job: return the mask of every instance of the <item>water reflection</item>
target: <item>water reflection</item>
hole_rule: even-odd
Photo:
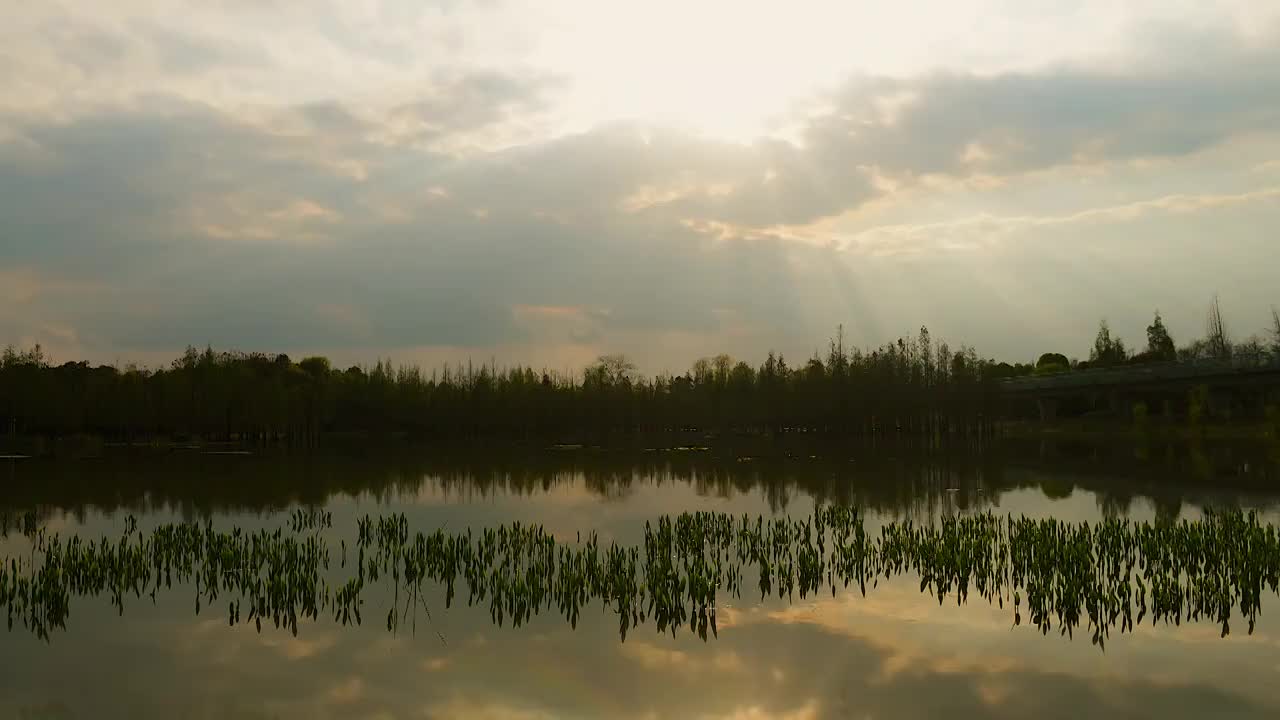
[[[131,515],[116,540],[61,536],[38,526],[30,513],[21,525],[29,546],[0,559],[0,607],[12,630],[16,622],[42,638],[65,629],[74,603],[103,596],[123,615],[126,602],[176,591],[193,594],[196,614],[225,603],[227,622],[284,627],[297,634],[299,623],[330,616],[339,625],[361,624],[375,598],[387,603],[386,630],[417,629],[420,607],[429,623],[431,609],[423,602],[430,586],[444,586],[446,611],[456,602],[488,607],[492,623],[520,627],[540,614],[558,614],[573,627],[594,604],[617,616],[620,638],[646,623],[675,635],[686,626],[704,640],[718,633],[718,609],[750,597],[804,602],[810,595],[871,591],[901,576],[919,578],[919,588],[944,604],[986,601],[1012,613],[1014,626],[1027,623],[1071,637],[1087,631],[1102,650],[1113,633],[1133,632],[1148,617],[1152,626],[1212,619],[1226,636],[1237,610],[1252,635],[1264,595],[1280,583],[1280,554],[1275,525],[1261,525],[1252,513],[1214,511],[1197,521],[1142,523],[1110,520],[1093,525],[982,514],[922,523],[890,522],[869,533],[858,509],[820,505],[808,519],[754,517],[689,512],[645,521],[642,547],[599,543],[595,532],[575,538],[556,537],[538,524],[513,523],[492,528],[414,530],[403,514],[359,518],[355,538],[341,540],[341,557],[330,537],[331,512],[294,510],[286,527],[248,532],[192,523],[170,524],[142,533]]]
[[[1273,717],[1280,704],[1274,689],[1275,638],[1201,642],[1192,634],[1138,636],[1112,650],[1105,660],[1078,652],[1079,646],[1012,631],[976,607],[939,616],[910,587],[874,600],[824,599],[787,611],[766,607],[744,610],[725,626],[716,644],[654,634],[618,644],[608,618],[587,616],[576,632],[552,623],[536,623],[517,631],[485,632],[465,610],[440,617],[447,645],[432,637],[389,636],[369,628],[338,631],[323,625],[307,627],[298,637],[175,617],[182,610],[162,604],[149,617],[121,623],[108,612],[93,611],[83,620],[97,630],[80,648],[45,647],[17,637],[0,652],[0,717],[26,717],[417,718],[804,718],[1063,717],[1242,718]],[[75,694],[67,693],[65,678],[75,678]]]
[[[1270,606],[1252,637],[1239,631],[1221,640],[1213,623],[1139,629],[1109,641],[1105,655],[1089,644],[1011,625],[1009,612],[982,602],[941,608],[913,582],[900,577],[865,597],[848,593],[791,604],[745,598],[721,610],[719,640],[705,644],[687,632],[673,638],[643,626],[619,644],[615,615],[586,611],[573,631],[557,616],[538,616],[521,628],[493,629],[485,606],[432,613],[432,632],[389,634],[375,622],[346,628],[327,621],[301,623],[297,637],[272,627],[228,626],[224,617],[194,616],[190,594],[174,593],[143,601],[121,618],[106,600],[75,605],[72,632],[49,644],[21,631],[0,635],[0,718],[481,718],[517,720],[548,718],[667,718],[750,719],[995,717],[1258,718],[1280,714],[1280,639]],[[325,506],[343,527],[363,513],[403,512],[418,527],[493,526],[518,519],[543,523],[560,537],[594,528],[604,541],[640,542],[644,518],[687,510],[805,515],[817,501],[858,504],[886,518],[938,516],[984,509],[1091,522],[1105,516],[1195,516],[1207,505],[1272,508],[1280,497],[1280,464],[1273,448],[1234,446],[1084,446],[1062,441],[1006,445],[999,453],[923,453],[907,448],[820,448],[695,454],[630,450],[336,453],[324,456],[117,456],[71,462],[29,461],[0,463],[0,507],[17,513],[36,508],[47,527],[90,535],[118,532],[122,512],[136,513],[143,529],[172,520],[212,517],[220,526],[273,527],[280,521],[270,514],[300,505]],[[438,593],[426,599],[433,608],[444,605]]]
[[[1230,506],[1271,508],[1280,500],[1280,451],[1273,445],[1153,443],[1137,446],[1038,441],[1008,441],[997,450],[937,452],[906,447],[794,446],[729,446],[707,452],[589,448],[567,451],[532,448],[520,451],[450,451],[403,448],[297,455],[274,453],[246,456],[201,455],[197,453],[117,453],[94,459],[6,461],[0,470],[6,477],[0,509],[67,513],[79,522],[88,514],[171,512],[185,518],[280,511],[296,505],[321,506],[360,498],[391,505],[421,501],[463,504],[546,495],[585,494],[600,502],[628,504],[647,491],[682,496],[682,487],[709,498],[751,497],[772,513],[805,512],[815,503],[854,505],[896,516],[928,516],[1002,506],[1002,498],[1032,489],[1041,509],[1081,491],[1097,497],[1098,516],[1122,516],[1147,503],[1163,516],[1177,516],[1185,507]],[[660,513],[687,509],[669,504]]]

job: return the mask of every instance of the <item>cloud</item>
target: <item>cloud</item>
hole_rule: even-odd
[[[1129,72],[1069,67],[992,75],[940,73],[911,78],[857,77],[820,101],[821,110],[798,116],[792,139],[764,138],[749,144],[720,142],[675,131],[630,124],[614,125],[498,155],[453,170],[452,182],[475,204],[491,205],[496,194],[507,208],[540,212],[570,221],[591,214],[626,212],[640,222],[720,223],[745,230],[807,224],[860,208],[877,199],[937,176],[973,178],[998,187],[1002,179],[1068,165],[1098,166],[1137,159],[1183,157],[1249,134],[1266,133],[1280,124],[1280,55],[1271,50],[1243,50],[1211,57],[1200,69],[1139,68]]]
[[[3,293],[23,298],[23,316],[0,314],[6,338],[59,340],[106,353],[177,350],[189,343],[357,354],[404,348],[451,348],[485,357],[493,347],[573,348],[574,356],[619,349],[645,356],[646,369],[681,368],[692,357],[722,349],[755,359],[769,347],[804,356],[840,321],[858,343],[878,343],[926,322],[948,339],[1031,356],[1034,343],[1066,343],[1077,329],[1054,325],[1038,302],[1054,296],[1089,322],[1128,293],[1153,306],[1199,303],[1217,285],[1239,287],[1238,305],[1275,303],[1243,281],[1267,254],[1256,230],[1274,209],[1275,189],[1255,155],[1228,189],[1198,173],[1190,160],[1273,139],[1280,120],[1280,56],[1265,43],[1213,51],[1193,66],[1177,59],[1178,48],[1120,68],[1080,63],[984,74],[958,69],[910,76],[862,75],[816,98],[788,120],[787,132],[743,143],[629,119],[573,129],[554,122],[573,79],[528,66],[505,72],[496,64],[421,66],[400,54],[422,17],[466,15],[482,9],[445,4],[410,12],[389,6],[324,15],[306,27],[317,67],[358,48],[370,53],[353,71],[373,83],[365,95],[340,76],[331,90],[222,92],[253,67],[304,80],[285,44],[231,43],[223,24],[189,32],[161,17],[150,24],[89,13],[77,23],[54,23],[33,9],[22,26],[43,29],[53,42],[22,61],[53,93],[21,85],[0,107],[0,267],[25,268]],[[1097,188],[1070,208],[1048,210],[1023,200],[1028,178],[1064,168],[1093,168]],[[32,292],[32,276],[101,290],[93,302],[68,293]],[[1215,232],[1216,260],[1189,233],[1211,220],[1229,222],[1230,232]],[[1149,276],[1152,262],[1187,285],[1176,298]],[[969,206],[937,209],[954,186],[964,186]],[[1083,254],[1064,253],[1066,234],[1087,228]],[[1179,190],[1138,192],[1170,175],[1186,178]],[[324,24],[341,22],[380,29],[363,39]],[[1111,171],[1154,159],[1161,166],[1119,177]],[[1074,298],[1103,271],[1113,284]],[[1080,187],[1061,179],[1056,195],[1076,197]],[[266,18],[293,10],[254,5]],[[1004,330],[975,320],[1003,317]]]
[[[785,711],[780,713],[772,712],[758,705],[737,708],[726,714],[719,714],[702,716],[704,720],[817,720],[825,716],[820,711],[820,704],[815,700],[810,700],[793,711]]]
[[[518,128],[509,127],[514,122],[528,122],[531,118],[548,110],[550,106],[548,94],[562,85],[562,80],[543,75],[521,76],[483,70],[467,73],[457,73],[437,78],[435,86],[411,102],[398,105],[391,110],[389,119],[394,124],[396,140],[413,143],[460,145],[460,136],[483,141],[487,132],[498,128],[500,137],[489,137],[491,142],[511,141],[518,136]],[[514,134],[514,138],[500,138],[503,131]]]
[[[426,717],[435,720],[450,720],[466,718],[474,718],[478,720],[550,720],[556,716],[552,713],[537,709],[524,708],[497,701],[474,700],[462,697],[428,705],[423,712]]]
[[[251,198],[238,193],[204,202],[198,202],[188,210],[190,215],[188,219],[195,231],[209,238],[222,240],[304,242],[329,240],[328,228],[342,221],[342,214],[305,198],[297,198],[279,203],[264,204],[261,198]]]
[[[1258,203],[1273,203],[1280,200],[1280,187],[1267,187],[1240,193],[1191,195],[1179,194],[1109,206],[1090,208],[1063,215],[1034,215],[1002,216],[982,214],[942,222],[881,226],[862,231],[850,237],[829,236],[816,239],[833,243],[841,247],[874,253],[909,254],[951,249],[979,249],[1000,242],[1017,233],[1044,228],[1077,225],[1133,222],[1153,214],[1186,214]]]
[[[946,73],[906,80],[867,78],[852,80],[835,99],[833,111],[811,120],[802,137],[807,145],[829,157],[873,165],[888,173],[966,175],[978,171],[1007,174],[1077,163],[1104,163],[1138,157],[1186,155],[1239,134],[1268,130],[1280,119],[1280,74],[1270,69],[1280,57],[1274,52],[1245,52],[1192,73],[1161,70],[1142,73],[1068,69],[986,76]],[[876,102],[884,98],[900,98],[897,110],[887,115]]]
[[[82,354],[85,350],[82,340],[79,320],[68,310],[94,303],[109,303],[114,299],[110,289],[104,284],[94,281],[79,281],[41,272],[29,267],[18,266],[11,268],[0,267],[0,346],[11,344],[28,347],[41,343],[46,352],[64,359]]]
[[[430,673],[440,672],[447,669],[451,664],[449,658],[439,657],[433,657],[423,661],[421,665],[423,670]]]
[[[306,660],[323,654],[334,647],[338,639],[333,633],[312,639],[293,637],[277,637],[266,635],[259,636],[258,640],[260,644],[275,651],[285,658],[291,661]],[[359,683],[359,678],[351,678],[355,683]],[[351,684],[347,683],[346,690],[351,690]]]
[[[333,705],[350,705],[360,701],[366,696],[366,684],[360,676],[352,676],[330,688],[325,695],[327,702]]]

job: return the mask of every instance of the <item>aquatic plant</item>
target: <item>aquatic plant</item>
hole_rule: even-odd
[[[140,598],[182,585],[194,585],[196,612],[225,601],[229,622],[270,623],[297,633],[299,620],[329,616],[340,624],[361,623],[364,592],[379,582],[390,583],[394,598],[385,623],[393,632],[420,607],[429,613],[424,592],[427,582],[442,587],[446,608],[464,591],[468,606],[487,606],[493,623],[519,626],[552,608],[575,628],[583,610],[595,602],[617,615],[620,638],[644,622],[672,634],[686,625],[703,639],[718,634],[717,603],[722,594],[740,599],[753,578],[761,600],[773,596],[789,600],[854,587],[864,595],[885,579],[914,574],[922,592],[963,605],[973,594],[1012,612],[1014,626],[1026,622],[1046,634],[1055,627],[1069,637],[1083,627],[1100,648],[1113,630],[1127,633],[1149,616],[1151,623],[1210,620],[1226,635],[1236,608],[1253,633],[1265,589],[1276,594],[1280,576],[1280,547],[1275,527],[1241,511],[1209,512],[1200,520],[1141,522],[1112,518],[1095,524],[984,514],[941,518],[933,523],[891,522],[869,533],[857,508],[821,505],[807,518],[735,516],[703,512],[664,516],[646,524],[642,546],[601,545],[595,533],[565,541],[536,525],[517,523],[461,532],[412,532],[404,514],[359,518],[353,548],[340,539],[340,559],[334,568],[330,543],[324,535],[333,522],[325,511],[294,511],[286,529],[219,531],[209,522],[167,524],[142,533],[131,516],[117,538],[84,539],[49,533],[29,519],[20,525],[30,547],[0,563],[0,605],[11,629],[18,623],[44,638],[66,626],[73,598],[106,595],[121,614],[128,596]]]

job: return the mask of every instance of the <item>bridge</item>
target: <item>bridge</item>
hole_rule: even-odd
[[[1000,382],[1001,392],[1013,408],[1034,402],[1041,420],[1050,421],[1056,419],[1060,408],[1067,406],[1086,412],[1104,410],[1116,415],[1126,416],[1137,402],[1153,409],[1162,408],[1166,414],[1188,406],[1190,392],[1202,386],[1207,394],[1205,410],[1214,417],[1231,417],[1240,412],[1263,414],[1270,395],[1280,397],[1280,355],[1248,355],[1219,360],[1174,361],[1063,372],[1007,379]]]

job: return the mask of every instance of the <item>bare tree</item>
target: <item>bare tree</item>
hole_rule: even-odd
[[[1232,352],[1232,347],[1221,311],[1218,297],[1215,293],[1208,312],[1206,338],[1208,353],[1210,357],[1221,359],[1230,359]]]
[[[1270,348],[1273,358],[1280,360],[1280,313],[1274,305],[1271,309],[1272,317],[1272,326],[1270,331],[1271,337],[1271,346]]]
[[[1237,344],[1236,344],[1233,350],[1233,356],[1238,360],[1244,360],[1253,364],[1259,364],[1267,357],[1267,347],[1262,337],[1256,334]]]
[[[627,385],[634,381],[637,369],[636,365],[624,355],[620,354],[601,355],[585,372],[587,378],[608,386]]]

